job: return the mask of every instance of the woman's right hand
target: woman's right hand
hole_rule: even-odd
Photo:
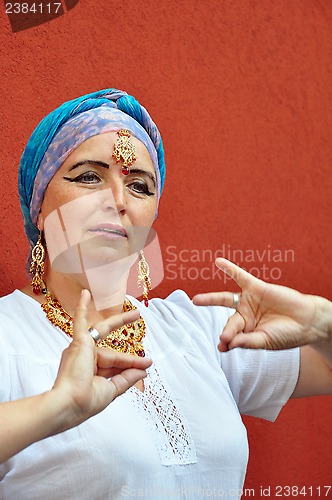
[[[138,381],[146,376],[146,369],[153,363],[149,359],[120,353],[104,348],[97,348],[89,332],[86,318],[88,305],[90,300],[90,293],[85,289],[81,295],[74,319],[73,341],[63,352],[56,380],[52,389],[44,393],[38,395],[7,402],[0,402],[0,463],[4,462],[17,453],[33,443],[76,426],[101,411],[117,397]],[[97,324],[101,336],[106,336],[108,332],[137,319],[139,315],[137,309],[107,319]]]
[[[63,352],[58,373],[52,392],[65,407],[64,416],[59,432],[75,426],[101,411],[117,397],[146,376],[146,369],[153,363],[150,359],[117,352],[106,348],[98,348],[89,334],[87,320],[87,307],[91,298],[89,290],[83,290],[74,316],[73,341]],[[107,336],[109,332],[138,319],[140,314],[136,309],[128,312],[110,317],[98,323],[98,330],[102,338]]]

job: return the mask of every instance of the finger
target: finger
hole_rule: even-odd
[[[250,349],[273,349],[269,342],[268,338],[264,332],[252,332],[250,333],[240,333],[233,338],[228,345],[228,348],[231,349],[238,347]]]
[[[138,309],[133,309],[133,310],[122,313],[112,316],[102,321],[97,322],[93,326],[93,328],[97,329],[101,338],[102,339],[106,338],[110,332],[119,328],[125,325],[133,322],[139,319],[140,315]]]
[[[215,261],[216,266],[233,279],[242,290],[248,283],[248,281],[261,281],[244,270],[240,267],[228,260],[223,258],[217,258]]]
[[[73,324],[73,337],[74,339],[86,334],[88,330],[87,319],[87,309],[91,299],[90,291],[83,289],[80,296],[75,312]]]
[[[124,371],[120,374],[116,375],[111,379],[110,383],[113,384],[115,393],[114,396],[114,400],[118,396],[122,394],[137,382],[145,378],[147,374],[145,370],[141,370],[133,368]]]
[[[218,349],[223,352],[229,349],[231,341],[241,332],[243,331],[245,324],[244,318],[237,312],[232,316],[230,317],[225,326],[221,334],[220,338],[220,342],[218,346]]]
[[[109,369],[108,368],[104,368],[98,369],[97,373],[95,374],[106,379],[111,379],[115,376],[122,373],[124,370],[120,368],[114,368],[116,367]],[[139,368],[134,368],[132,369],[136,369],[140,370]],[[141,369],[144,370],[146,369]]]
[[[206,306],[221,306],[230,307],[230,308],[234,307],[234,293],[225,291],[227,292],[211,292],[199,294],[195,295],[192,300],[195,305]]]
[[[98,368],[103,369],[127,369],[132,368],[145,369],[151,366],[152,362],[151,358],[141,357],[125,353],[121,353],[110,349],[99,347],[101,348],[97,348],[97,358]]]

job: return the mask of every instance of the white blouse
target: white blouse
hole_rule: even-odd
[[[148,370],[144,394],[134,387],[118,398],[103,411],[75,428],[33,444],[0,466],[0,498],[4,500],[39,499],[97,500],[135,498],[180,498],[221,497],[240,498],[248,459],[248,448],[246,431],[239,414],[251,415],[273,421],[294,390],[299,372],[299,349],[280,351],[257,351],[238,349],[225,353],[219,353],[216,347],[219,335],[226,321],[234,311],[223,307],[196,307],[182,290],[177,290],[165,299],[151,299],[148,308],[134,298],[128,297],[139,308],[147,327],[144,345],[147,355],[153,359],[153,366]],[[51,388],[55,380],[62,351],[71,339],[59,329],[50,324],[40,306],[34,299],[17,290],[0,300],[0,402],[38,394]]]

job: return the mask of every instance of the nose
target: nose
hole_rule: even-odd
[[[125,192],[122,186],[114,187],[112,188],[108,188],[104,190],[102,207],[103,211],[115,211],[121,215],[126,215],[126,205]]]

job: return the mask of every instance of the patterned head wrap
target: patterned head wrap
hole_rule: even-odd
[[[31,248],[36,244],[39,233],[37,226],[37,219],[48,184],[69,154],[83,142],[92,136],[125,128],[145,145],[149,152],[156,172],[157,182],[157,194],[159,199],[163,188],[165,177],[165,165],[163,145],[160,133],[147,111],[135,98],[122,91],[114,89],[106,89],[74,99],[63,104],[44,118],[35,129],[31,136],[22,156],[19,169],[18,184],[21,208],[24,221],[24,228],[30,244]]]

